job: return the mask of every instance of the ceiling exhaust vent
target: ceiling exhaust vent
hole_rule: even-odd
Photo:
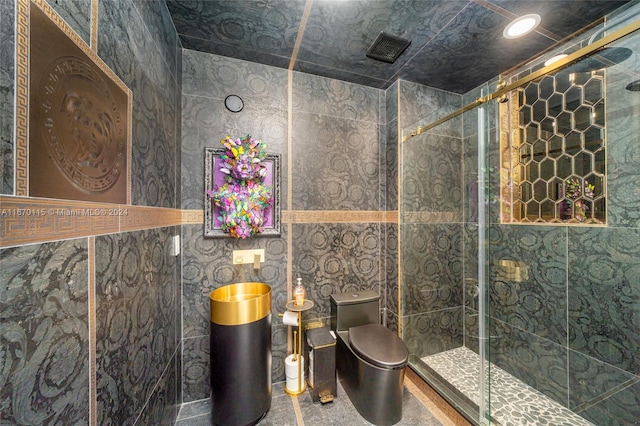
[[[394,63],[397,59],[411,43],[410,41],[404,38],[387,33],[381,32],[374,41],[367,51],[366,56],[370,58],[389,63]]]

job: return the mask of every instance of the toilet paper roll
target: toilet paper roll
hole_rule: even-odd
[[[298,316],[297,312],[285,311],[283,315],[283,324],[293,326],[297,326],[298,324]]]
[[[300,383],[301,386],[304,386],[304,356],[298,356],[296,361],[293,360],[294,354],[288,356],[285,360],[286,387],[286,389],[292,392],[299,392],[300,390],[298,383],[298,362],[300,362],[300,369],[302,376]]]

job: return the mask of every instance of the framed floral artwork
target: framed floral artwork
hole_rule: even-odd
[[[247,135],[246,137],[234,139],[227,137],[220,142],[225,148],[205,148],[205,193],[204,236],[209,238],[222,237],[239,238],[243,239],[256,236],[280,236],[280,154],[266,154],[264,143]]]

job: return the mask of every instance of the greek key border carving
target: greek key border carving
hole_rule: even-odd
[[[29,0],[20,0],[17,5],[16,62],[16,106],[15,129],[16,133],[15,148],[15,194],[21,196],[28,196],[28,116],[29,94],[28,79],[29,67]]]
[[[128,98],[127,107],[128,122],[127,131],[127,189],[126,200],[127,204],[131,204],[132,120],[132,92],[120,78],[108,67],[91,47],[87,45],[67,23],[43,0],[18,0],[17,11],[16,76],[16,145],[15,160],[16,164],[15,177],[16,181],[15,192],[16,196],[29,196],[29,161],[28,157],[29,145],[28,118],[29,112],[29,10],[32,4],[36,6],[86,54],[98,68],[104,72],[112,81],[126,93]],[[95,49],[97,49],[97,27],[98,1],[92,0],[91,35],[96,41]]]

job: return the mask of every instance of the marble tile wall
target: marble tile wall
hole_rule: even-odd
[[[99,423],[130,424],[163,424],[175,418],[177,405],[182,399],[181,317],[182,294],[181,290],[182,264],[170,255],[171,236],[181,234],[180,228],[171,227],[96,238],[96,308],[98,315],[96,350],[97,360],[97,413]],[[98,54],[133,92],[132,191],[132,204],[180,208],[181,104],[181,48],[166,6],[162,2],[133,1],[99,2]]]
[[[402,273],[401,292],[401,315],[403,339],[407,342],[411,354],[421,357],[463,345],[463,242],[462,211],[463,204],[462,165],[462,119],[459,117],[420,135],[400,143],[400,163],[397,167],[401,175],[402,185],[400,212],[401,269]],[[461,106],[462,96],[411,83],[399,81],[399,128],[406,133],[420,124],[427,124],[448,114]]]
[[[203,2],[197,3],[168,0],[167,4],[176,20],[176,26],[182,29],[181,34],[182,43],[185,49],[199,50],[211,53],[248,61],[255,60],[257,54],[260,58],[258,62],[285,69],[288,67],[290,54],[296,42],[297,30],[303,15],[305,4],[301,2],[287,2],[284,14],[276,5],[270,4],[268,8],[258,6],[250,2],[238,5],[233,2]],[[234,23],[238,20],[255,23],[251,32],[240,30]],[[266,44],[273,50],[266,53],[263,49]],[[260,38],[254,35],[260,33]]]
[[[179,395],[180,389],[180,376],[179,372],[181,368],[179,353],[174,352],[169,364],[161,376],[148,400],[145,408],[136,420],[136,424],[147,425],[174,425],[181,405],[176,404],[176,396],[178,396],[177,401],[182,400]]]
[[[569,408],[598,425],[631,425],[640,417],[640,407],[638,399],[640,392],[640,379],[637,374],[632,374],[612,366],[603,361],[583,354],[573,350],[569,350]]]
[[[606,107],[607,149],[607,217],[609,226],[640,228],[640,212],[638,208],[638,194],[637,189],[640,184],[640,175],[637,171],[640,164],[640,147],[637,141],[637,136],[640,129],[640,124],[637,119],[639,111],[639,103],[637,93],[625,89],[630,82],[640,79],[640,60],[635,53],[629,59],[618,66],[609,68],[606,75],[606,92],[607,102]],[[640,34],[635,33],[615,43],[615,47],[625,47],[637,52],[640,41]],[[636,15],[640,17],[640,7],[636,7]]]
[[[0,418],[8,424],[89,424],[89,372],[88,255],[86,238],[52,243],[30,245],[0,250],[0,321],[0,343],[2,350],[2,367],[0,371]]]
[[[405,130],[413,127],[416,123],[425,124],[429,124],[448,115],[463,106],[463,99],[462,95],[402,80],[399,81],[400,100],[398,110],[399,129]],[[459,116],[438,127],[436,134],[440,134],[457,137],[462,137],[462,117]]]
[[[567,367],[568,355],[566,346],[557,343],[524,330],[518,326],[491,317],[488,321],[489,323],[488,329],[490,336],[496,336],[489,340],[488,356],[492,363],[498,366],[523,382],[563,405],[567,407],[568,384],[567,386],[568,374]],[[527,321],[525,316],[522,321]]]
[[[398,146],[399,129],[398,112],[398,105],[399,101],[398,94],[398,87],[401,82],[396,82],[390,88],[386,90],[385,95],[386,104],[385,108],[386,114],[386,139],[384,156],[385,156],[385,184],[384,199],[386,211],[394,211],[398,209]]]
[[[496,326],[490,332],[492,338],[490,354],[493,363],[597,424],[627,424],[631,412],[637,418],[638,394],[638,331],[633,313],[639,298],[637,279],[640,260],[638,248],[639,229],[627,227],[589,228],[557,228],[509,225],[492,227],[490,231],[492,260],[522,258],[530,250],[529,270],[529,279],[520,283],[501,278],[499,268],[492,267],[489,300],[490,321]]]
[[[222,148],[219,141],[228,135],[234,138],[248,134],[265,142],[269,152],[281,154],[281,170],[286,171],[288,166],[287,149],[287,70],[241,61],[232,62],[222,57],[184,49],[183,56],[182,119],[182,144],[181,148],[182,164],[182,188],[181,207],[185,209],[204,209],[204,164],[203,157],[205,147]],[[239,113],[229,112],[224,106],[224,98],[230,94],[236,94],[244,100],[244,109]],[[281,194],[287,194],[288,177],[282,173]],[[287,196],[281,198],[281,209],[287,209]]]
[[[302,276],[316,305],[312,317],[327,319],[329,294],[348,289],[378,289],[389,310],[390,326],[401,324],[412,353],[423,355],[471,343],[478,298],[474,296],[476,233],[474,211],[474,122],[461,116],[421,141],[437,155],[435,165],[415,169],[433,173],[415,181],[428,202],[409,204],[413,210],[456,212],[460,219],[414,224],[405,229],[382,223],[308,223],[283,225],[282,237],[248,241],[204,240],[201,225],[183,226],[182,262],[167,257],[167,237],[181,230],[168,228],[96,237],[97,367],[99,420],[121,424],[155,424],[174,416],[175,402],[208,398],[208,292],[233,281],[265,280],[274,286],[273,381],[283,380],[289,328],[277,324],[276,314],[283,311],[287,296],[287,276]],[[98,54],[134,92],[132,188],[134,204],[195,209],[204,207],[203,152],[225,136],[249,133],[266,141],[270,151],[282,154],[284,169],[282,194],[292,193],[290,206],[286,196],[281,201],[284,210],[397,210],[398,202],[397,177],[404,164],[398,162],[398,129],[437,119],[467,103],[469,98],[401,81],[384,91],[295,72],[289,77],[286,70],[181,49],[163,3],[138,0],[99,3]],[[638,297],[639,203],[636,190],[639,177],[637,103],[624,88],[629,72],[613,66],[608,95],[618,100],[608,114],[609,229],[573,228],[562,233],[553,227],[494,226],[489,232],[495,254],[521,260],[536,255],[528,282],[513,283],[496,273],[490,299],[493,322],[492,361],[596,423],[625,424],[638,417],[640,391],[637,332],[634,315]],[[0,374],[2,414],[45,422],[89,423],[89,363],[87,297],[87,240],[81,239],[3,249],[0,253],[1,294],[0,315],[12,328],[0,336],[6,361]],[[3,195],[13,193],[13,3],[0,1],[0,76]],[[429,259],[403,271],[407,291],[398,299],[396,248],[399,235]],[[50,2],[80,36],[88,42],[90,15],[85,2]],[[230,265],[232,249],[264,247],[268,258],[257,273],[252,267]],[[231,92],[245,99],[244,113],[230,114],[221,102]],[[53,388],[57,394],[42,404],[13,403],[21,398],[41,401]],[[292,123],[292,158],[288,158],[288,122]],[[63,354],[77,361],[58,366]],[[454,196],[442,196],[441,185]],[[633,38],[620,43],[638,44]],[[28,381],[41,376],[45,382]]]
[[[90,44],[91,9],[87,6],[87,2],[84,0],[69,0],[62,2],[55,0],[46,0],[47,2],[65,21],[80,37],[85,43]]]
[[[462,345],[462,306],[463,302],[462,271],[462,229],[460,223],[438,223],[434,224],[402,224],[402,265],[403,278],[401,291],[402,295],[403,335],[407,342],[416,339],[420,341],[415,348],[421,350],[413,354],[421,357]]]
[[[402,226],[403,256],[403,314],[409,315],[449,308],[462,305],[462,287],[461,282],[462,260],[462,233],[461,225],[456,223],[438,223],[434,224],[406,224]]]
[[[378,146],[371,146],[371,140],[378,142],[378,125],[371,126],[371,122],[347,119],[317,114],[297,113],[293,131],[294,138],[292,186],[294,210],[377,210],[380,200]]]
[[[487,236],[490,241],[490,254],[488,299],[492,302],[488,307],[490,316],[534,335],[562,344],[566,342],[567,330],[567,303],[566,299],[567,255],[567,227],[561,227],[492,225],[488,230]],[[517,278],[513,276],[513,270],[498,263],[505,260],[513,261],[523,265]]]
[[[479,334],[478,303],[479,292],[478,269],[478,195],[478,109],[473,109],[462,114],[463,136],[462,149],[463,163],[462,186],[463,222],[463,245],[462,249],[463,257],[463,292],[462,296],[464,304],[463,323],[463,337],[465,346],[479,353]],[[467,105],[484,94],[487,89],[487,85],[483,85],[463,95],[463,104]]]
[[[399,315],[399,302],[400,296],[398,282],[398,224],[385,224],[383,229],[384,233],[384,239],[383,250],[385,254],[384,259],[384,278],[386,291],[385,298],[385,305],[387,308],[387,314],[386,318],[388,327],[395,331],[398,331]]]
[[[387,180],[386,155],[387,128],[386,95],[384,91],[336,80],[294,72],[292,90],[293,114],[291,191],[293,210],[340,210],[346,215],[351,211],[384,211]],[[328,322],[330,310],[329,298],[332,293],[369,289],[379,292],[384,307],[389,284],[386,280],[386,262],[388,254],[394,249],[385,245],[389,229],[386,223],[307,223],[291,225],[292,277],[300,276],[304,282],[311,283],[306,290],[316,305],[307,318],[317,318]]]
[[[398,205],[398,126],[399,82],[395,82],[385,92],[385,103],[381,107],[381,114],[386,120],[380,119],[384,124],[384,137],[380,139],[385,142],[380,151],[381,161],[381,173],[384,177],[381,181],[381,200],[386,211],[398,211]],[[385,254],[385,262],[384,266],[386,286],[385,303],[387,310],[387,326],[397,332],[399,317],[398,257],[398,224],[390,223],[383,228],[385,242],[384,246]]]
[[[365,211],[378,212],[385,204],[386,168],[386,128],[385,93],[377,89],[263,65],[187,50],[183,50],[182,138],[182,209],[202,209],[204,200],[204,147],[220,147],[219,141],[226,135],[235,137],[249,133],[265,142],[269,152],[281,154],[282,163],[281,209],[301,211]],[[386,274],[394,274],[394,249],[386,250],[385,241],[394,241],[394,228],[383,223],[282,223],[282,236],[243,240],[202,238],[202,225],[188,225],[183,227],[183,401],[188,402],[209,397],[209,293],[216,288],[233,282],[262,281],[272,285],[272,338],[272,382],[284,381],[284,359],[288,353],[289,326],[282,326],[277,315],[286,309],[288,279],[300,276],[315,307],[305,315],[305,320],[318,319],[326,321],[329,315],[329,297],[333,292],[357,289],[375,289],[383,298],[387,295]],[[257,272],[249,265],[231,265],[232,250],[264,247],[266,260]],[[224,97],[233,93],[244,99],[243,111],[235,115],[224,108]]]
[[[131,172],[132,176],[132,204],[162,207],[177,207],[176,182],[179,171],[175,158],[179,145],[176,141],[176,124],[180,94],[180,88],[177,78],[178,65],[175,54],[165,53],[177,49],[177,37],[172,27],[146,32],[147,24],[172,25],[166,7],[156,2],[143,2],[119,1],[99,3],[100,28],[98,32],[97,53],[113,71],[118,75],[134,94],[132,127],[133,135]],[[165,38],[155,39],[159,34],[166,34]]]
[[[143,410],[156,386],[165,404],[152,403],[147,409],[161,410],[161,413],[144,413],[145,416],[162,418],[164,414],[176,415],[171,409],[176,398],[175,371],[175,359],[179,341],[174,324],[179,314],[176,308],[176,259],[168,250],[170,238],[178,231],[173,227],[95,237],[95,262],[97,391],[98,424],[133,424]]]
[[[307,296],[315,305],[305,318],[310,319],[314,318],[323,319],[330,317],[330,297],[332,293],[368,290],[383,292],[381,277],[381,249],[380,224],[293,224],[293,268],[295,277],[300,276],[303,282],[311,283],[307,289]]]
[[[640,303],[640,238],[640,197],[637,188],[640,183],[640,149],[637,138],[640,127],[637,118],[640,106],[636,92],[625,90],[628,83],[639,78],[639,55],[635,54],[622,64],[608,68],[606,73],[607,161],[607,228],[569,228],[567,237],[568,257],[567,269],[568,291],[569,404],[572,409],[596,424],[631,424],[640,417],[640,359],[638,355],[640,347],[637,307]],[[637,52],[640,36],[635,33],[616,42],[615,47],[627,47]],[[619,12],[637,16],[640,12],[639,4],[633,4]]]
[[[458,137],[447,136],[430,131],[404,142],[402,146],[403,156],[403,180],[402,207],[405,212],[422,212],[445,215],[449,221],[455,219],[460,223],[462,208],[462,169],[461,165],[462,153],[462,139]]]
[[[170,237],[180,233],[180,226],[5,248],[0,251],[0,343],[3,361],[0,376],[0,418],[13,424],[170,424],[175,418],[180,397],[181,353],[179,349],[181,302],[180,284],[181,266],[170,253]],[[179,135],[181,59],[178,39],[164,3],[125,0],[116,2],[99,2],[97,53],[133,92],[132,186],[133,204],[157,207],[178,207],[180,163]],[[13,135],[14,2],[0,0],[0,75],[2,159],[2,194],[13,195]],[[90,43],[91,1],[48,1],[48,3],[86,43]],[[96,376],[97,386],[93,388],[92,373]],[[90,341],[93,332],[96,338],[95,347]]]
[[[2,177],[0,181],[0,194],[13,194],[14,188],[14,167],[13,163],[14,153],[13,139],[14,123],[14,83],[15,43],[14,20],[15,7],[14,2],[2,1],[0,5],[0,156],[0,173]]]
[[[294,73],[293,86],[293,145],[292,174],[293,210],[361,210],[378,211],[381,205],[380,180],[380,106],[384,100],[382,91],[372,88],[300,73]]]
[[[402,327],[403,338],[409,350],[410,355],[420,356],[421,355],[426,356],[452,349],[461,346],[463,341],[463,311],[461,305],[456,307],[441,309],[402,317]]]
[[[602,394],[614,391],[622,382],[615,377],[623,376],[628,380],[640,381],[640,359],[638,355],[640,347],[638,324],[635,317],[640,298],[640,287],[637,280],[640,269],[640,228],[570,228],[568,238],[568,295],[569,333],[568,345],[574,357],[570,357],[569,369],[577,372],[578,377],[572,378],[572,404],[578,407],[593,400],[593,390],[585,387],[582,364],[588,361],[590,371]],[[631,406],[638,403],[640,398],[636,387],[620,390]],[[639,413],[637,408],[632,412]]]

